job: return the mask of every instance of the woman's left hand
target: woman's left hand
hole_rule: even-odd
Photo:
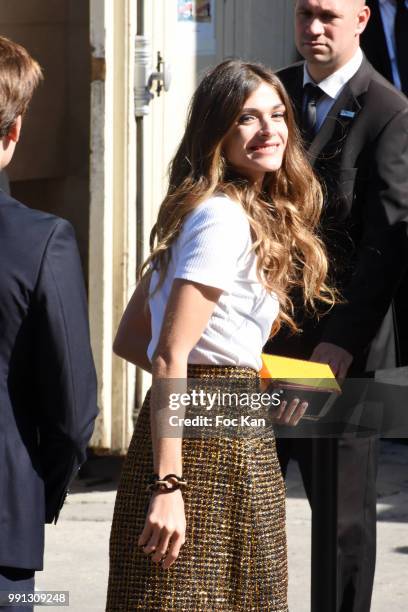
[[[305,413],[308,407],[308,403],[298,398],[294,398],[288,405],[287,401],[282,401],[278,408],[276,410],[274,417],[273,422],[279,425],[296,426],[299,422]]]
[[[152,496],[147,514],[144,528],[138,540],[138,545],[143,547],[143,551],[147,554],[153,553],[151,558],[153,562],[158,563],[163,560],[162,565],[163,569],[168,569],[176,560],[185,541],[186,522],[185,519],[184,502],[181,490],[179,489],[170,493],[155,492]]]

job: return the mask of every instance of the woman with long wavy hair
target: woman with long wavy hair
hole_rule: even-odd
[[[304,304],[315,312],[318,304],[333,304],[333,293],[326,285],[327,261],[323,247],[316,233],[322,206],[322,193],[302,150],[289,99],[278,78],[262,66],[234,60],[223,62],[204,77],[192,100],[185,133],[171,165],[169,187],[151,235],[151,252],[141,271],[140,281],[122,318],[113,349],[117,354],[152,373],[152,386],[139,415],[124,467],[117,495],[110,544],[110,570],[107,610],[114,612],[126,610],[216,612],[255,610],[287,611],[287,570],[285,528],[284,487],[276,453],[273,429],[262,435],[183,437],[160,433],[157,416],[168,408],[169,395],[163,392],[163,380],[171,385],[190,378],[206,387],[216,378],[230,389],[257,388],[262,346],[284,323],[297,332],[290,294],[294,289],[302,294]],[[295,426],[307,407],[296,401],[288,408],[282,403],[276,418]]]

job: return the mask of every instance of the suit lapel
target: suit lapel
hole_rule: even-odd
[[[334,157],[341,153],[342,149],[342,144],[361,109],[361,105],[358,99],[361,94],[367,91],[368,86],[372,69],[369,63],[364,58],[361,66],[357,72],[344,87],[339,97],[334,104],[329,112],[320,129],[311,143],[309,149],[309,154],[312,164],[317,158],[328,157]]]
[[[297,113],[298,124],[301,125],[302,112],[303,96],[303,78],[297,80],[293,93],[292,99],[294,104],[296,115]],[[303,69],[302,71],[302,78],[303,76]]]
[[[338,145],[343,142],[351,126],[361,109],[361,106],[351,90],[349,84],[347,83],[339,97],[329,112],[320,129],[311,143],[309,149],[310,158],[314,159],[324,152],[328,154],[327,148],[330,144],[330,149],[334,148],[337,149]],[[332,156],[335,151],[331,151]]]

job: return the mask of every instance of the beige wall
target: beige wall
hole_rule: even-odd
[[[45,79],[36,93],[28,114],[24,122],[22,136],[12,163],[8,169],[12,195],[33,207],[52,212],[70,220],[75,226],[85,272],[87,271],[89,211],[89,97],[90,75],[89,24],[89,9],[87,0],[1,0],[0,5],[0,33],[25,46],[42,67]]]
[[[251,61],[257,61],[276,69],[295,61],[296,55],[293,39],[293,22],[294,0],[216,0],[218,25],[217,32],[217,58],[220,60],[227,57],[238,57]]]
[[[135,368],[112,354],[112,343],[120,318],[136,284],[136,135],[133,106],[134,43],[136,29],[136,0],[90,0],[92,56],[93,73],[91,87],[90,223],[89,246],[89,308],[92,345],[99,383],[98,404],[101,409],[90,445],[122,452],[128,447],[132,430],[132,414],[134,406]]]

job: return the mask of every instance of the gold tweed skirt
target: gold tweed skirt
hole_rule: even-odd
[[[285,491],[273,435],[241,438],[183,438],[183,474],[190,486],[183,492],[187,526],[186,541],[175,564],[168,570],[164,570],[143,553],[137,542],[144,525],[149,499],[146,484],[153,471],[148,392],[139,416],[124,465],[117,494],[110,540],[110,569],[106,612],[128,612],[139,610],[155,612],[287,612],[287,564],[285,522]],[[258,385],[257,373],[248,368],[220,366],[189,366],[188,378],[201,379],[229,378],[233,389],[239,379],[252,379],[253,384]]]

